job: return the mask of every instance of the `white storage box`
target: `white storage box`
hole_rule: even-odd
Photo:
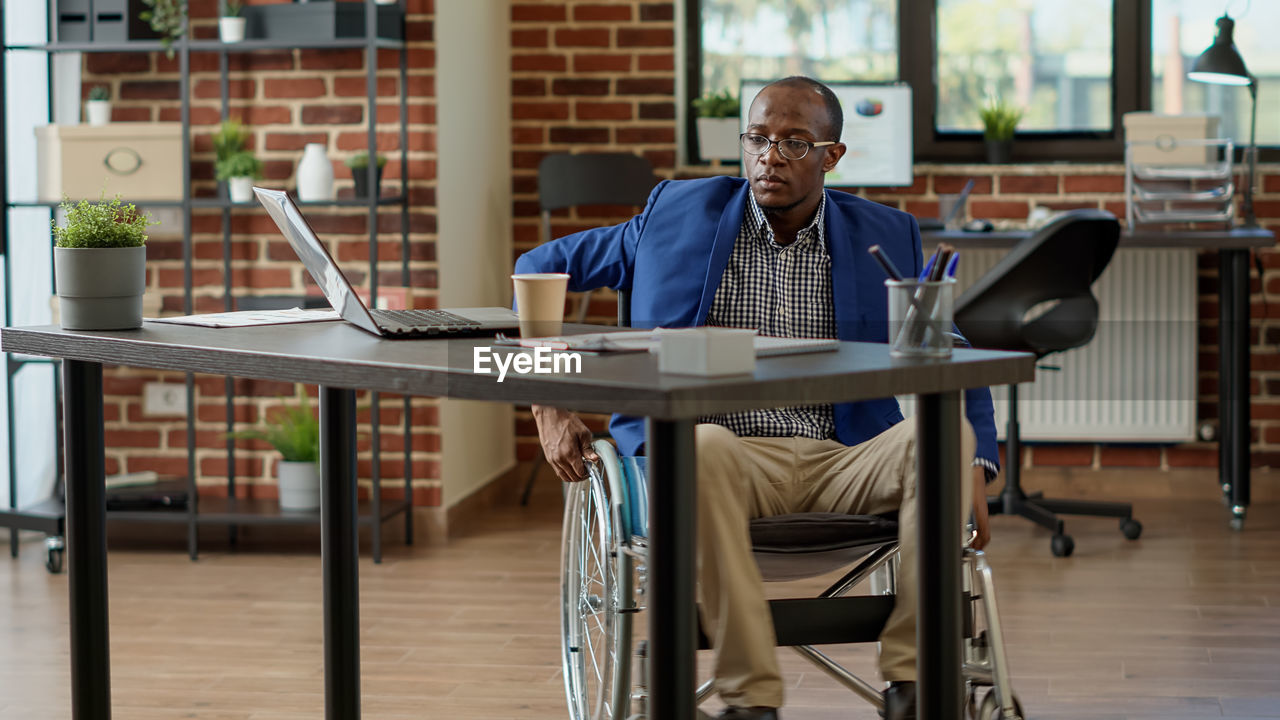
[[[183,194],[181,124],[120,122],[101,126],[75,125],[49,125],[36,128],[38,181],[38,196],[41,201],[56,202],[67,196],[73,201],[84,199],[97,200],[105,192],[108,199],[118,194],[127,202],[154,200],[181,200]]]
[[[659,372],[664,373],[705,376],[748,374],[754,372],[756,356],[754,345],[756,331],[747,329],[736,329],[705,327],[685,329],[659,329]]]
[[[1209,158],[1203,145],[1189,146],[1179,146],[1179,140],[1203,140],[1217,137],[1219,126],[1219,117],[1212,115],[1163,115],[1150,112],[1130,112],[1123,115],[1123,122],[1126,141],[1138,141],[1155,143],[1151,145],[1142,144],[1133,148],[1132,162],[1141,164],[1164,165],[1191,165],[1205,163]]]

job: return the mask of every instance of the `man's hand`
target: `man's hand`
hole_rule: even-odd
[[[558,408],[534,404],[531,408],[538,430],[540,442],[546,459],[561,479],[567,482],[577,482],[587,479],[588,475],[583,460],[598,461],[599,457],[591,447],[592,433],[575,414]]]
[[[986,491],[986,473],[983,467],[973,466],[973,512],[976,535],[971,544],[974,549],[981,550],[990,542],[989,518]]]

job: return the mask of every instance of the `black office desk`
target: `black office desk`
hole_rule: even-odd
[[[1219,422],[1219,475],[1224,494],[1231,509],[1231,528],[1242,529],[1250,499],[1250,314],[1249,251],[1254,248],[1274,247],[1276,239],[1272,232],[1259,228],[1236,228],[1231,230],[1169,231],[1125,231],[1120,238],[1120,249],[1194,249],[1217,250],[1219,257]],[[926,247],[937,242],[948,242],[960,247],[985,248],[1009,248],[1032,234],[1031,230],[970,233],[958,231],[929,231],[922,234]]]
[[[544,403],[587,412],[622,412],[649,417],[650,497],[650,652],[657,671],[651,676],[650,717],[674,720],[693,719],[695,640],[694,572],[695,422],[700,415],[763,407],[860,400],[916,392],[919,448],[918,479],[920,550],[919,683],[923,719],[961,719],[960,487],[960,389],[1032,380],[1035,361],[1026,354],[959,349],[951,360],[892,361],[886,345],[843,343],[839,351],[762,359],[754,376],[710,379],[661,375],[651,355],[583,356],[582,375],[507,375],[504,382],[472,372],[472,349],[483,341],[384,341],[342,322],[215,330],[149,322],[139,331],[67,332],[55,327],[5,328],[0,333],[5,351],[63,358],[64,385],[68,561],[70,591],[73,718],[81,720],[110,718],[102,399],[102,363],[320,384],[325,685],[327,720],[355,720],[360,714],[355,456],[355,388],[398,393],[519,403]]]

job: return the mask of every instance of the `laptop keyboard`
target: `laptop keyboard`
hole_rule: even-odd
[[[371,314],[377,324],[388,332],[399,335],[420,335],[425,336],[473,333],[481,329],[478,324],[457,315],[441,310],[370,310]]]

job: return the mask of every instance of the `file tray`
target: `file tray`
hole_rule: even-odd
[[[1162,138],[1157,140],[1131,140],[1126,142],[1126,218],[1130,227],[1146,224],[1220,223],[1230,225],[1234,218],[1233,140],[1227,139],[1181,139]]]

